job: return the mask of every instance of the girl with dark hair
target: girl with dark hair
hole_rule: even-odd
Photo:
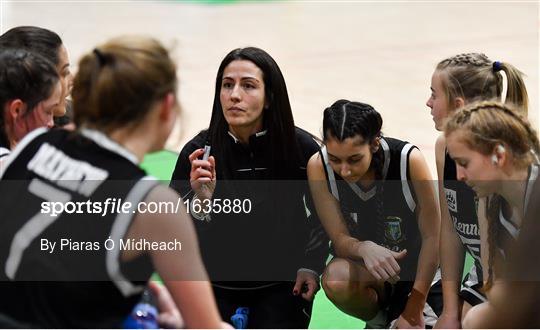
[[[485,228],[479,224],[479,218],[484,217],[481,207],[485,201],[478,198],[472,189],[456,178],[456,165],[447,152],[444,136],[441,135],[437,140],[435,148],[439,188],[439,199],[442,223],[440,253],[443,288],[444,310],[436,326],[442,328],[460,328],[462,320],[470,308],[485,301],[486,297],[483,289],[485,260],[487,255],[486,251],[481,251],[481,241],[484,237]],[[490,60],[484,53],[465,53],[449,57],[438,63],[431,79],[431,94],[426,104],[430,109],[436,129],[440,131],[451,116],[466,104],[481,100],[503,100],[503,76],[508,81],[504,102],[516,105],[526,116],[527,110],[528,98],[521,72],[509,63]],[[472,256],[474,262],[462,282],[463,267],[466,252]]]
[[[313,155],[308,164],[308,177],[314,202],[321,221],[332,242],[335,257],[327,266],[322,279],[323,288],[328,298],[343,312],[366,321],[368,327],[379,328],[387,327],[397,318],[394,325],[399,328],[408,327],[424,327],[425,323],[423,312],[438,262],[437,257],[439,219],[429,170],[419,150],[410,143],[382,136],[381,129],[383,121],[379,113],[368,104],[339,100],[324,111],[323,128],[324,145],[318,154]]]
[[[203,257],[213,283],[222,318],[230,318],[238,307],[248,307],[249,311],[247,326],[251,328],[307,328],[313,297],[318,289],[318,277],[323,268],[327,252],[327,240],[310,204],[305,168],[309,157],[318,150],[318,145],[310,134],[295,127],[284,78],[275,60],[262,49],[250,47],[232,50],[223,60],[217,72],[213,110],[209,127],[187,143],[181,152],[170,184],[185,198],[191,201],[190,211],[195,223],[201,243]],[[249,203],[251,209],[242,208],[235,212],[220,211],[214,206],[228,203],[234,199]],[[205,157],[205,146],[211,147],[211,156]]]
[[[536,206],[540,192],[539,163],[538,155],[540,151],[538,137],[528,121],[516,110],[499,102],[482,102],[470,104],[450,118],[445,128],[445,136],[449,153],[457,167],[457,179],[466,183],[481,198],[486,198],[485,211],[487,218],[487,248],[489,252],[488,265],[488,277],[484,288],[487,293],[488,301],[473,307],[467,314],[463,322],[464,327],[473,328],[515,327],[519,328],[538,327],[538,297],[529,294],[539,292],[538,282],[540,274],[537,267],[531,262],[538,253],[536,241],[538,232],[529,232],[538,228],[538,215]],[[501,294],[511,292],[510,287],[515,289],[511,296],[519,299],[511,299],[511,311],[504,310],[504,301],[511,298]],[[532,249],[528,251],[523,249],[527,246]],[[524,246],[519,244],[525,238]]]
[[[45,59],[41,56],[21,49],[1,49],[0,54],[0,160],[8,154],[25,135],[36,128],[53,126],[53,110],[59,104],[61,95],[61,88],[55,68]]]
[[[54,117],[60,117],[64,115],[66,111],[66,98],[70,93],[72,85],[72,75],[69,69],[69,60],[67,51],[60,37],[54,32],[47,29],[33,26],[21,26],[10,29],[0,36],[0,49],[12,48],[23,49],[40,55],[52,63],[55,67],[61,83],[61,101],[59,105],[54,108]]]
[[[140,299],[146,283],[155,269],[167,287],[188,328],[217,328],[222,325],[200,255],[194,229],[177,194],[147,175],[139,166],[145,154],[162,149],[174,125],[179,108],[176,95],[177,84],[176,67],[166,49],[155,39],[136,37],[124,37],[111,40],[88,53],[81,59],[73,90],[73,104],[78,131],[36,129],[23,139],[8,160],[0,181],[0,276],[2,297],[0,304],[0,320],[9,319],[26,327],[51,328],[119,328],[126,317]],[[150,205],[178,204],[176,211],[152,212]]]

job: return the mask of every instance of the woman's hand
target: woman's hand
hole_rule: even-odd
[[[359,253],[364,262],[366,268],[375,279],[382,281],[388,281],[393,284],[399,280],[400,267],[397,261],[402,259],[406,256],[407,252],[405,249],[399,252],[394,252],[388,249],[378,245],[370,241],[365,241],[360,244]]]
[[[155,297],[159,314],[157,318],[158,323],[160,327],[167,329],[175,329],[184,328],[185,325],[182,318],[180,313],[173,299],[165,286],[161,285],[154,281],[149,281],[148,286],[153,296]]]
[[[400,316],[394,324],[392,328],[393,329],[424,329],[425,325],[424,318],[422,313],[419,313],[421,314],[414,317],[410,317],[404,316],[404,314],[400,315]]]
[[[191,186],[197,196],[201,200],[211,199],[215,189],[216,181],[215,160],[213,156],[211,156],[206,160],[199,159],[204,153],[204,149],[197,149],[188,157],[191,164],[190,181]]]
[[[166,287],[154,281],[149,281],[148,286],[154,297],[156,298],[157,306],[159,312],[157,319],[159,326],[165,329],[180,329],[185,328],[185,324],[178,309]],[[225,322],[221,322],[221,329],[234,329],[231,325]]]
[[[462,328],[461,321],[458,314],[453,313],[455,314],[445,313],[444,311],[438,319],[434,326],[434,329],[460,329]]]
[[[308,301],[312,301],[316,293],[319,289],[319,278],[314,272],[306,271],[301,269],[297,272],[297,276],[294,288],[293,289],[293,295],[298,296],[296,295],[301,295],[304,300]]]
[[[414,287],[413,287],[409,295],[406,306],[398,319],[397,319],[392,328],[397,328],[395,329],[403,328],[412,329],[421,328],[425,328],[425,322],[423,313],[426,302],[426,297],[423,293],[419,291]]]

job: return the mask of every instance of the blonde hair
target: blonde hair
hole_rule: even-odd
[[[441,75],[441,80],[447,99],[449,109],[455,109],[454,102],[455,98],[460,97],[469,102],[488,100],[501,101],[503,88],[503,78],[499,71],[504,71],[507,78],[507,92],[504,101],[507,104],[515,104],[522,113],[527,116],[528,108],[528,96],[524,82],[522,77],[523,73],[509,63],[496,61],[496,62],[491,61],[485,54],[479,53],[463,53],[445,59],[438,63],[436,69]]]
[[[528,166],[532,162],[539,151],[539,146],[537,134],[530,124],[527,119],[522,116],[520,111],[511,106],[493,101],[481,101],[466,106],[460,111],[452,116],[446,124],[445,129],[445,136],[447,137],[455,131],[460,130],[464,132],[463,142],[471,149],[479,152],[485,155],[490,155],[498,144],[502,144],[512,153],[514,162],[519,166]]]
[[[77,126],[88,126],[105,131],[119,127],[123,127],[142,120],[150,109],[153,103],[163,97],[168,93],[176,93],[177,84],[176,67],[167,50],[157,40],[150,38],[133,36],[113,39],[98,47],[83,57],[79,63],[79,70],[74,79],[73,96],[74,120]]]
[[[520,115],[518,111],[507,105],[497,102],[484,102],[472,103],[455,114],[451,118],[446,124],[445,131],[446,137],[457,131],[463,132],[462,142],[466,144],[469,148],[485,155],[491,155],[498,145],[503,145],[511,154],[513,163],[522,168],[538,161],[538,156],[540,148],[537,134],[526,118]],[[503,197],[497,193],[489,198],[489,204],[487,208],[489,256],[488,267],[488,277],[485,290],[491,288],[493,280],[494,256],[498,251],[495,247],[500,228],[499,211],[504,201]]]

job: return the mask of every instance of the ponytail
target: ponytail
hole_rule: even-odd
[[[523,78],[522,79],[523,73],[509,63],[501,62],[500,65],[501,70],[504,72],[507,78],[507,91],[505,99],[505,104],[511,104],[517,107],[521,111],[521,115],[527,116],[528,112],[528,95]]]

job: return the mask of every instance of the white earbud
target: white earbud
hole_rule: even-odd
[[[493,154],[491,160],[494,166],[498,164],[498,159],[497,154],[501,155],[505,153],[506,152],[505,147],[501,144],[500,144],[496,146],[496,154]]]

